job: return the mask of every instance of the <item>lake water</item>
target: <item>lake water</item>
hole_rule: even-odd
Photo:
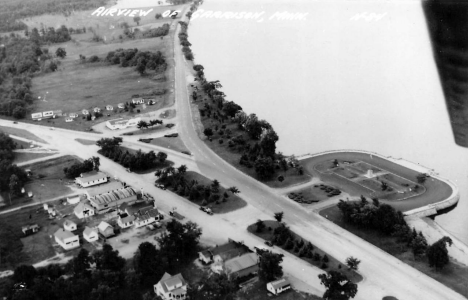
[[[247,113],[255,113],[272,124],[279,136],[278,149],[284,153],[297,155],[335,149],[358,149],[374,151],[384,155],[403,158],[434,169],[443,177],[450,179],[460,188],[461,198],[458,208],[447,214],[436,218],[437,222],[464,242],[468,244],[468,218],[464,217],[468,209],[468,150],[455,145],[435,64],[420,1],[277,1],[206,0],[191,23],[189,34],[196,61],[204,66],[208,80],[220,80],[228,99],[240,104]],[[277,14],[285,11],[294,14],[295,20],[286,19],[286,15]]]

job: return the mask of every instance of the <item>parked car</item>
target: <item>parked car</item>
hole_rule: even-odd
[[[181,153],[191,156],[191,153],[188,151],[181,151]]]
[[[18,124],[18,122],[14,121],[13,120],[13,124]]]
[[[213,213],[211,209],[211,208],[200,206],[200,210],[201,210],[205,212],[210,215],[213,215]]]
[[[169,123],[165,125],[165,127],[170,128],[174,127],[176,125],[172,123]]]
[[[155,184],[156,187],[162,189],[162,190],[166,190],[166,187],[162,184]]]
[[[161,223],[157,221],[153,223],[153,226],[156,228],[161,228],[162,227],[162,223]]]
[[[164,137],[178,137],[178,133],[174,133],[172,134],[164,135]]]
[[[265,240],[265,245],[270,246],[268,247],[273,247],[273,243],[272,242],[267,240],[266,242]]]

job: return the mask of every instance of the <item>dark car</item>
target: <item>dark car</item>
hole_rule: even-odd
[[[205,212],[210,215],[213,215],[213,213],[211,209],[211,208],[200,206],[200,210],[201,210]]]
[[[270,241],[265,241],[265,245],[270,246],[268,247],[273,247],[273,243]]]

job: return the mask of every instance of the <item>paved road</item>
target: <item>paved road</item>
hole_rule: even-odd
[[[25,129],[39,136],[64,153],[76,155],[84,159],[98,155],[101,159],[101,168],[111,174],[115,174],[122,180],[136,187],[140,187],[155,196],[158,206],[166,212],[175,206],[180,213],[197,222],[203,229],[203,241],[220,244],[229,237],[243,241],[250,247],[262,241],[246,232],[246,226],[258,219],[272,218],[274,212],[285,211],[285,220],[294,231],[343,262],[348,256],[355,256],[362,260],[360,269],[365,278],[359,285],[359,291],[355,299],[380,299],[384,296],[392,295],[402,299],[444,299],[465,299],[465,298],[375,247],[369,244],[314,213],[303,210],[299,204],[289,201],[270,188],[237,170],[217,156],[198,138],[193,125],[187,89],[186,72],[186,63],[182,56],[180,49],[176,44],[175,58],[176,66],[175,74],[176,78],[175,83],[176,103],[179,119],[179,133],[187,147],[193,154],[195,159],[174,156],[175,163],[187,163],[211,179],[217,179],[225,186],[237,186],[241,191],[241,195],[250,205],[238,211],[228,214],[209,216],[198,210],[195,205],[172,193],[156,189],[153,184],[155,178],[153,174],[139,176],[125,172],[123,167],[96,153],[98,146],[86,146],[76,142],[74,138],[98,139],[104,136],[81,132],[73,132],[61,129],[49,130],[37,125],[20,123],[13,126]],[[292,256],[286,255],[283,265],[286,273],[291,275],[312,286],[314,291],[320,294],[323,290],[317,277],[321,270],[304,263]],[[0,120],[0,125],[12,126],[11,121]],[[124,138],[129,143],[133,143],[133,139]],[[146,144],[149,149],[153,146]]]

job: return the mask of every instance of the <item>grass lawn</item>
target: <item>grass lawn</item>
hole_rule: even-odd
[[[14,142],[16,145],[16,149],[30,149],[32,145],[34,147],[32,148],[37,147],[37,146],[25,141],[20,140],[12,138]]]
[[[161,113],[159,117],[163,119],[171,119],[175,117],[176,115],[176,110],[174,109],[168,109]]]
[[[466,284],[468,281],[468,267],[463,266],[453,262],[450,262],[442,271],[438,272],[429,267],[426,257],[415,261],[410,249],[407,249],[406,245],[397,242],[396,238],[382,235],[373,230],[368,230],[360,228],[344,223],[341,213],[337,206],[333,206],[320,211],[320,215],[325,216],[330,220],[345,229],[368,242],[376,246],[399,259],[405,263],[438,281],[450,288],[468,298],[468,291]]]
[[[15,159],[14,157],[13,163],[16,164],[39,158],[50,156],[56,154],[54,153],[31,153],[19,152],[15,152]]]
[[[7,134],[15,135],[21,137],[38,142],[46,144],[48,144],[46,141],[27,131],[22,129],[19,129],[11,127],[4,126],[0,126],[0,131],[1,131]]]
[[[214,203],[210,203],[208,206],[212,209],[213,213],[221,214],[231,212],[241,208],[247,205],[247,204],[243,199],[236,195],[234,195],[230,192],[226,191],[221,182],[219,189],[219,194],[222,200],[225,191],[229,196],[226,202],[219,200],[219,204]],[[211,185],[212,181],[204,176],[196,172],[191,171],[187,171],[185,175],[186,182],[190,182],[195,179],[199,184],[204,185]],[[193,200],[189,200],[188,196],[183,197],[190,201],[200,206],[203,200],[203,199],[197,200],[199,201]]]
[[[317,165],[322,166],[324,161],[332,161],[337,158],[340,161],[362,161],[370,164],[380,169],[385,170],[402,177],[408,180],[416,182],[416,177],[419,172],[394,163],[376,156],[371,156],[368,154],[352,152],[344,152],[342,153],[332,153],[310,158],[300,161],[306,173],[319,177],[323,181],[328,183],[348,193],[353,196],[358,196],[363,195],[369,198],[372,191],[368,189],[335,174],[328,174],[319,172],[313,168]],[[423,185],[426,189],[425,193],[401,201],[379,199],[381,203],[386,203],[401,211],[406,211],[426,205],[444,200],[453,192],[450,186],[439,180],[429,177]]]
[[[156,138],[151,140],[150,143],[159,146],[167,148],[173,150],[181,152],[184,151],[188,151],[188,150],[183,142],[180,137],[171,138],[163,137],[159,137],[161,138]]]
[[[272,299],[272,294],[267,291],[265,282],[257,281],[255,283],[249,284],[237,292],[237,299],[242,300],[263,300]],[[296,300],[300,299],[307,300],[321,300],[322,298],[317,296],[301,292],[296,291],[291,289],[276,296],[273,296],[273,299],[280,300]]]
[[[78,138],[76,139],[75,140],[84,145],[96,145],[96,141],[83,139]]]
[[[323,270],[329,271],[333,270],[341,272],[347,276],[351,280],[356,283],[360,282],[362,280],[362,276],[357,273],[353,271],[348,270],[344,263],[340,262],[322,250],[314,246],[313,252],[319,254],[322,258],[325,254],[329,257],[329,262],[327,262],[328,268]],[[277,221],[269,220],[265,220],[264,223],[266,225],[265,229],[261,232],[257,232],[255,224],[248,226],[247,230],[251,233],[265,240],[273,240],[273,235],[274,229],[280,225]],[[282,248],[290,253],[315,266],[321,269],[322,265],[322,260],[318,261],[309,258],[303,257],[299,257],[299,252],[294,252],[293,249],[289,250],[283,247]],[[310,242],[303,238],[292,231],[291,232],[296,240],[302,239],[305,243]],[[268,228],[271,227],[271,230]]]

